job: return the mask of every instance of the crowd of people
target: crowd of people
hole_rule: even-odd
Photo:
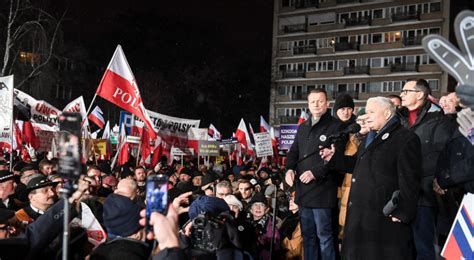
[[[198,164],[196,158],[170,162],[166,157],[150,168],[134,164],[133,157],[126,164],[112,168],[109,161],[89,161],[73,189],[58,168],[58,158],[49,158],[48,153],[37,153],[30,162],[15,157],[13,169],[9,172],[9,154],[5,154],[0,164],[0,259],[58,259],[62,252],[61,236],[64,207],[61,191],[74,190],[69,198],[71,214],[69,258],[74,259],[240,259],[396,259],[436,259],[445,240],[463,194],[474,191],[473,146],[457,129],[456,113],[461,105],[453,92],[437,102],[432,98],[429,85],[425,80],[407,80],[399,96],[369,98],[365,107],[356,113],[353,99],[348,94],[338,95],[331,115],[328,98],[324,89],[313,89],[308,96],[308,107],[311,117],[301,124],[284,165],[273,162],[266,163],[246,155],[243,164],[228,160],[218,163]],[[152,213],[149,224],[145,217],[147,176],[160,175],[168,177],[168,214]],[[86,204],[107,234],[106,242],[94,245],[88,238],[95,235],[79,224],[83,209],[82,203]],[[361,126],[356,133],[338,134],[355,124]],[[153,227],[147,230],[147,223]]]

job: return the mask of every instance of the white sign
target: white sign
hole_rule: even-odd
[[[175,156],[183,156],[194,155],[194,149],[192,148],[186,148],[184,149],[176,147],[173,146],[171,149],[171,157],[173,158]]]
[[[126,138],[126,142],[134,144],[139,144],[141,140],[142,139],[138,136],[127,136]]]
[[[255,133],[254,136],[255,144],[255,148],[257,156],[258,157],[273,156],[273,151],[271,137],[269,132],[263,132],[261,133]]]
[[[13,81],[14,77],[12,76],[0,77],[0,143],[11,144],[11,138],[13,115],[13,88],[14,86]]]
[[[32,122],[58,126],[58,117],[61,113],[61,111],[47,102],[42,100],[37,100],[29,95],[17,89],[14,89],[14,104],[27,118],[31,118]]]

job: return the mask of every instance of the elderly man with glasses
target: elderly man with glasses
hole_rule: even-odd
[[[431,93],[430,87],[427,81],[422,79],[417,80],[408,80],[401,91],[402,105],[404,108],[399,110],[398,114],[401,124],[419,136],[421,141],[422,161],[423,167],[421,185],[421,193],[418,202],[417,215],[412,225],[413,232],[417,255],[417,259],[436,259],[434,243],[435,239],[436,215],[436,203],[435,194],[433,190],[434,180],[438,158],[457,127],[454,122],[444,115],[442,111],[434,112],[429,112],[432,104],[428,98]]]

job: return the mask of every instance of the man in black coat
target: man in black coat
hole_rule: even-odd
[[[436,201],[433,189],[433,183],[436,170],[436,165],[440,154],[450,139],[457,126],[456,124],[440,111],[436,112],[430,112],[432,103],[427,99],[431,92],[429,85],[425,80],[421,79],[419,80],[410,80],[405,84],[401,93],[402,104],[406,109],[401,109],[398,114],[402,125],[416,134],[420,137],[422,154],[422,171],[421,190],[420,197],[418,202],[417,215],[412,225],[417,255],[417,259],[436,259],[434,246],[436,219]]]
[[[353,172],[352,183],[350,191],[342,247],[342,253],[345,259],[362,259],[366,260],[393,259],[413,259],[412,250],[414,246],[411,232],[410,223],[415,216],[418,196],[420,188],[421,166],[421,151],[419,138],[413,133],[401,126],[395,115],[395,107],[387,97],[374,97],[367,101],[366,112],[368,117],[366,122],[371,131],[359,147],[356,156],[344,156],[344,150],[332,149],[323,149],[320,156],[328,162],[327,167],[346,172]],[[384,207],[391,199],[395,191],[399,191],[397,206],[390,212],[384,213]]]
[[[296,202],[300,208],[301,226],[303,238],[304,250],[304,259],[318,259],[318,254],[324,259],[335,259],[335,252],[332,226],[331,222],[332,216],[332,209],[337,206],[337,186],[334,177],[326,168],[323,161],[319,156],[317,150],[320,144],[329,136],[338,133],[341,128],[341,123],[327,111],[329,104],[325,90],[321,89],[315,89],[310,92],[308,96],[308,106],[311,113],[312,117],[304,123],[300,125],[293,144],[288,154],[287,161],[287,172],[285,178],[286,182],[291,186],[296,182]]]

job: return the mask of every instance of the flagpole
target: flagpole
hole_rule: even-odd
[[[10,172],[12,172],[13,164],[13,146],[14,130],[13,132],[14,124],[14,91],[11,91],[11,102],[12,106],[11,109],[12,113],[11,117],[10,134],[10,142],[11,146],[10,153],[10,162],[9,169],[10,167]],[[12,78],[12,83],[11,87],[13,88],[14,84],[14,78]],[[17,146],[19,145],[18,143]]]
[[[87,116],[89,113],[92,107],[92,106],[94,103],[97,96],[97,91],[94,95],[94,96],[89,106],[89,107],[86,112],[86,119],[87,117]]]

